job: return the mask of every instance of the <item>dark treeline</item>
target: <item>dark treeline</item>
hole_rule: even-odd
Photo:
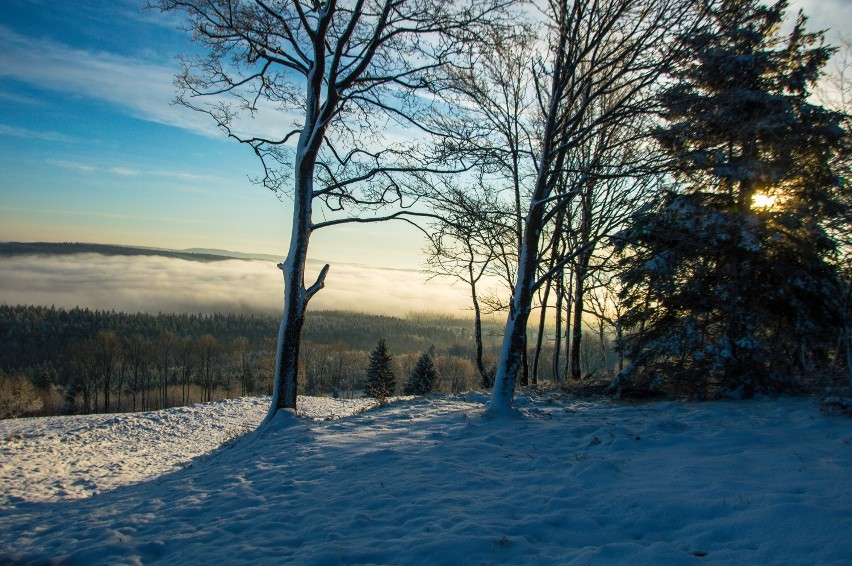
[[[157,256],[194,261],[223,261],[235,258],[226,256],[200,252],[165,250],[103,244],[79,243],[8,242],[0,242],[0,257],[9,257],[21,255],[69,255],[85,253],[94,253],[107,256]]]
[[[18,414],[64,414],[155,409],[242,395],[270,394],[274,368],[275,339],[278,321],[273,315],[131,314],[78,308],[67,310],[53,307],[0,305],[0,368],[9,397],[20,398]],[[352,395],[362,389],[367,356],[379,339],[385,337],[400,376],[410,371],[420,353],[434,347],[437,365],[447,374],[441,388],[455,392],[477,386],[474,367],[471,323],[467,320],[437,315],[415,314],[400,318],[341,311],[319,311],[310,313],[306,326],[300,393],[318,395]],[[493,360],[500,327],[496,323],[486,326],[489,359]],[[40,404],[24,403],[26,396],[41,398]]]

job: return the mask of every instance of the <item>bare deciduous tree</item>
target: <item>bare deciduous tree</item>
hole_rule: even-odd
[[[304,282],[310,234],[319,229],[348,222],[366,222],[418,215],[412,209],[386,213],[385,205],[407,205],[402,177],[407,174],[434,170],[410,144],[390,144],[381,131],[392,123],[422,129],[429,101],[416,95],[429,84],[431,74],[457,54],[467,40],[510,0],[356,0],[349,2],[309,0],[159,0],[156,4],[163,10],[186,13],[194,39],[208,51],[205,57],[185,60],[185,70],[178,80],[183,104],[206,113],[231,137],[252,147],[264,166],[263,184],[274,190],[288,192],[293,200],[292,230],[287,257],[279,266],[283,272],[285,301],[279,332],[273,398],[267,422],[282,408],[295,409],[300,341],[308,301],[323,287],[329,266],[324,267],[311,285]],[[270,106],[280,116],[292,118],[293,126],[251,129],[243,115],[265,117]],[[315,205],[327,213],[322,221],[314,221]]]
[[[452,277],[464,282],[469,287],[474,319],[475,361],[482,387],[491,387],[493,376],[484,363],[483,350],[481,281],[496,270],[503,272],[499,266],[506,257],[505,249],[499,244],[511,240],[513,230],[503,222],[507,214],[500,206],[496,196],[486,187],[465,190],[454,187],[446,187],[432,198],[433,208],[442,218],[428,235],[427,262],[426,271],[434,276]]]
[[[517,274],[489,411],[493,413],[503,412],[511,406],[516,380],[526,348],[526,329],[536,290],[584,249],[574,250],[553,262],[549,270],[541,270],[547,248],[546,230],[593,179],[587,162],[581,160],[579,168],[574,159],[590,140],[648,110],[655,86],[677,51],[677,43],[670,40],[693,23],[690,3],[682,0],[648,0],[562,1],[552,0],[547,11],[550,27],[549,56],[539,63],[536,84],[537,99],[541,115],[540,144],[535,156],[535,181],[523,219],[523,235],[518,253]],[[628,142],[618,138],[615,148]],[[611,145],[602,155],[610,155]],[[607,101],[601,110],[599,101]]]

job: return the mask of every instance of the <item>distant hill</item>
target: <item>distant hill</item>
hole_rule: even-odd
[[[87,253],[94,253],[106,256],[157,256],[203,262],[222,261],[232,259],[259,259],[264,260],[275,259],[274,256],[244,254],[219,250],[202,250],[198,249],[184,250],[173,250],[154,248],[84,243],[0,242],[0,257],[9,257],[21,255],[69,255]]]
[[[219,249],[193,248],[182,250],[159,248],[104,244],[64,242],[60,243],[36,242],[0,242],[0,258],[24,255],[68,255],[88,253],[94,253],[106,256],[156,256],[204,262],[224,261],[234,259],[268,261],[280,262],[284,257],[268,254],[264,254],[237,252]],[[348,262],[336,262],[337,265],[346,265],[364,267],[375,270],[405,271],[419,273],[416,269],[404,269],[389,267],[378,267]],[[307,263],[315,265],[323,265],[326,261],[310,258]]]
[[[227,250],[198,248],[191,248],[184,250],[180,250],[180,252],[195,254],[219,256],[230,258],[241,259],[268,260],[280,262],[283,257],[269,254],[255,254],[251,253],[235,252]]]

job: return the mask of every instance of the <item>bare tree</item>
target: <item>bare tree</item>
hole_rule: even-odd
[[[93,352],[95,369],[98,375],[98,379],[103,387],[104,405],[104,413],[110,412],[110,394],[112,390],[112,380],[114,372],[118,366],[120,354],[120,346],[116,332],[111,331],[102,331],[97,334],[93,341]]]
[[[24,414],[39,411],[43,406],[43,402],[30,380],[22,376],[9,376],[0,370],[0,420],[10,418],[16,418]]]
[[[442,386],[444,391],[453,394],[457,394],[467,390],[474,385],[473,380],[475,372],[473,365],[469,360],[462,357],[450,355],[441,355],[436,358],[435,364],[442,379]]]
[[[184,72],[178,79],[181,103],[210,115],[229,136],[252,147],[264,167],[263,184],[274,190],[289,192],[293,200],[292,230],[287,257],[279,266],[284,278],[284,311],[279,329],[273,397],[267,422],[282,408],[295,409],[301,332],[308,302],[323,287],[328,270],[327,264],[309,286],[304,281],[310,235],[318,229],[349,222],[364,222],[417,216],[411,209],[387,213],[383,206],[413,204],[404,198],[404,175],[432,170],[409,145],[391,145],[381,133],[384,126],[394,123],[410,128],[424,128],[423,113],[428,105],[417,93],[428,85],[431,73],[448,62],[463,47],[465,40],[510,0],[356,0],[349,2],[309,0],[158,0],[160,9],[186,13],[194,39],[207,50],[206,58],[186,59]],[[250,130],[242,115],[261,116],[269,107],[292,119],[293,126]],[[314,221],[315,205],[328,212],[322,221]]]
[[[594,313],[587,305],[586,295],[598,284],[595,275],[609,269],[614,254],[608,240],[622,228],[632,214],[656,195],[660,179],[655,170],[655,150],[641,138],[637,139],[635,132],[648,132],[652,124],[647,114],[639,113],[596,133],[579,146],[569,159],[575,163],[571,169],[583,172],[583,182],[576,185],[577,194],[568,206],[570,249],[574,251],[568,265],[572,272],[571,307],[571,335],[568,365],[570,377],[576,381],[582,377],[584,367],[581,363],[584,315]],[[609,110],[610,101],[603,97],[590,112],[591,119]]]
[[[490,387],[494,378],[482,364],[481,341],[481,309],[491,313],[508,311],[510,304],[507,298],[515,284],[515,264],[523,234],[522,211],[527,205],[529,181],[535,177],[531,159],[535,142],[530,119],[534,105],[532,90],[533,78],[529,68],[536,37],[530,26],[522,20],[510,29],[489,34],[470,44],[459,65],[448,67],[436,90],[451,110],[440,116],[432,127],[437,139],[437,154],[448,159],[461,159],[478,173],[463,189],[459,183],[449,191],[442,185],[433,188],[430,195],[432,207],[439,212],[440,220],[432,229],[427,270],[432,274],[456,277],[470,286],[477,341],[477,364],[483,386]],[[504,288],[484,290],[476,288],[484,276],[504,284]]]
[[[217,339],[210,334],[204,334],[195,342],[199,363],[199,370],[198,379],[201,391],[201,402],[208,402],[212,400],[213,394],[215,388],[218,371],[217,367],[220,357],[221,346]]]
[[[653,99],[654,88],[677,50],[677,43],[670,40],[693,23],[690,3],[682,0],[619,0],[585,1],[554,0],[548,5],[550,55],[539,62],[536,78],[537,99],[541,116],[540,145],[535,156],[535,181],[523,219],[523,235],[518,255],[517,274],[489,411],[497,414],[509,409],[526,346],[526,329],[536,290],[586,248],[576,249],[554,262],[549,270],[542,270],[544,250],[548,249],[547,229],[593,178],[587,162],[574,159],[589,140],[647,110]],[[619,138],[614,147],[622,146],[631,140]],[[606,104],[602,112],[596,103],[604,100]],[[549,238],[560,237],[554,230]],[[549,85],[545,84],[544,77],[550,78]]]
[[[132,410],[134,413],[137,409],[137,398],[145,380],[143,376],[148,370],[148,361],[151,353],[149,345],[144,336],[138,333],[134,333],[123,340],[123,357],[127,365],[129,376],[128,389],[132,399]]]
[[[74,346],[71,357],[72,376],[65,394],[66,395],[64,413],[69,414],[76,413],[76,397],[81,394],[83,405],[82,411],[85,415],[97,410],[97,386],[96,373],[93,362],[95,349],[94,341],[91,337]]]
[[[232,341],[231,345],[231,349],[234,359],[236,365],[238,380],[240,384],[240,393],[243,397],[248,394],[252,387],[253,377],[249,362],[249,353],[250,341],[244,336],[239,336]]]
[[[595,275],[596,286],[589,294],[590,312],[596,320],[596,330],[601,349],[604,351],[608,342],[614,341],[616,343],[620,342],[623,336],[623,329],[621,324],[622,316],[622,305],[619,299],[620,286],[618,279],[614,275],[612,269],[598,271]],[[624,368],[624,351],[618,350],[618,356],[615,368],[617,374]]]
[[[181,386],[181,403],[184,405],[190,402],[190,384],[192,380],[193,373],[198,363],[198,358],[194,342],[190,337],[179,337],[176,342],[176,361],[179,374],[179,379]]]
[[[448,180],[445,187],[432,198],[434,211],[442,217],[441,221],[436,222],[428,237],[426,272],[436,276],[452,277],[464,282],[469,287],[474,320],[475,361],[480,377],[482,387],[492,387],[493,376],[484,364],[483,351],[481,288],[480,284],[496,267],[500,271],[500,263],[505,260],[506,254],[501,242],[511,241],[512,229],[504,224],[505,212],[500,206],[496,195],[486,187],[466,190],[451,186]]]
[[[157,369],[159,378],[160,400],[159,407],[165,409],[168,405],[168,390],[170,373],[172,366],[174,353],[176,345],[176,337],[174,333],[170,331],[164,331],[155,339],[155,350],[158,355]]]

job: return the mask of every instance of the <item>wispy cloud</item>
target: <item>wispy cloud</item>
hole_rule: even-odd
[[[0,99],[9,102],[20,105],[29,106],[42,106],[43,102],[35,98],[14,93],[9,92],[0,88]]]
[[[0,76],[20,81],[36,88],[47,89],[102,100],[126,109],[137,118],[186,129],[208,136],[221,137],[222,133],[216,127],[210,116],[172,103],[176,96],[174,78],[179,69],[177,61],[171,64],[147,61],[107,52],[98,52],[77,48],[43,37],[35,38],[18,33],[6,26],[0,25]],[[234,127],[272,138],[279,137],[291,129],[296,116],[280,112],[276,106],[261,101],[261,112],[256,116],[245,115],[243,122],[237,121]],[[205,101],[215,104],[225,99],[212,97]]]
[[[112,167],[107,170],[107,172],[115,174],[121,176],[137,176],[140,174],[137,170],[129,168],[123,167]]]
[[[203,181],[208,182],[221,181],[221,178],[212,175],[191,173],[177,171],[163,170],[152,170],[145,173],[147,174],[160,177],[172,178],[189,181]]]
[[[203,116],[170,104],[175,95],[173,78],[177,70],[177,63],[170,65],[151,63],[111,53],[90,51],[76,48],[45,38],[35,38],[22,35],[0,24],[0,75],[35,87],[75,94],[106,101],[127,109],[138,118],[179,127],[207,135],[219,135],[210,121]]]
[[[76,141],[72,137],[57,132],[45,131],[40,131],[0,124],[0,135],[47,141],[65,142],[68,143]]]
[[[92,173],[98,169],[91,165],[82,163],[65,160],[61,160],[47,159],[46,163],[53,166],[84,173]]]
[[[103,166],[80,162],[65,160],[47,159],[46,163],[53,166],[83,173],[97,173],[129,177],[146,176],[164,178],[171,178],[186,181],[197,181],[212,182],[221,181],[221,178],[211,175],[171,170],[147,169],[143,169],[125,166]]]

